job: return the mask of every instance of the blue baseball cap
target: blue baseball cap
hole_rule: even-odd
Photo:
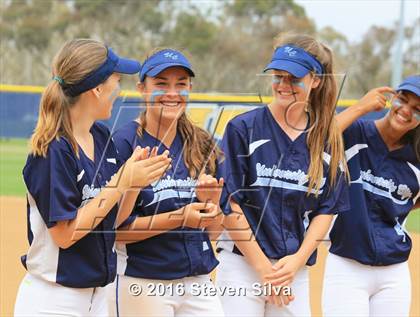
[[[302,78],[311,71],[315,72],[315,73],[320,75],[324,73],[324,68],[320,62],[312,55],[303,49],[299,47],[292,45],[286,45],[277,47],[273,54],[271,62],[265,67],[264,72],[268,70],[281,70],[286,71],[298,78]]]
[[[191,77],[195,76],[190,63],[184,55],[178,51],[170,49],[165,49],[155,53],[144,61],[140,74],[140,81],[143,82],[146,76],[153,77],[157,76],[160,73],[168,68],[177,66],[185,68]]]
[[[402,90],[411,92],[418,96],[420,96],[420,75],[412,75],[414,76],[410,76],[404,79],[404,81],[398,86],[397,91],[401,91]]]
[[[107,48],[107,58],[105,62],[95,70],[89,74],[82,80],[75,84],[66,84],[65,81],[62,85],[64,91],[66,95],[74,97],[97,86],[102,83],[111,76],[114,72],[126,74],[134,74],[139,72],[141,68],[141,65],[138,61],[130,59],[122,58],[116,55],[111,48]]]

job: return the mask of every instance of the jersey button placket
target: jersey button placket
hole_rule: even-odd
[[[198,248],[200,244],[198,239],[195,238],[194,235],[200,234],[197,232],[194,233],[190,232],[185,234],[185,240],[186,250],[190,261],[191,267],[191,271],[192,275],[198,275],[199,271],[200,259],[201,257],[199,251],[198,253]]]
[[[289,145],[288,151],[290,155],[296,155],[297,153],[297,151],[296,151],[293,143]]]
[[[381,261],[381,252],[380,254],[381,246],[382,243],[381,238],[380,229],[376,226],[375,219],[377,216],[378,211],[379,213],[379,206],[376,202],[376,201],[372,200],[370,208],[371,208],[372,212],[371,217],[370,215],[369,220],[371,224],[373,232],[373,236],[374,252],[375,258],[374,262],[378,265],[380,265]]]
[[[288,164],[287,168],[291,170],[295,169],[299,169],[300,166],[298,165],[300,164],[298,156],[298,152],[294,147],[292,144],[289,149],[289,157]]]
[[[283,201],[283,205],[279,210],[279,214],[281,225],[281,235],[284,248],[286,253],[284,254],[287,255],[287,246],[284,229],[285,228],[284,221],[284,216],[283,214],[285,210],[285,204],[288,209],[287,205],[283,199],[284,195],[284,189],[281,189],[281,201]],[[282,161],[280,162],[279,167],[280,169],[284,169],[288,167],[287,161],[291,159],[291,156],[286,154]]]
[[[382,255],[380,250],[382,249],[381,244],[382,246],[382,236],[380,230],[381,229],[375,229],[375,233],[376,239],[375,239],[377,243],[376,244],[377,248],[376,253],[376,262],[378,265],[382,265]],[[379,248],[378,246],[379,243]]]

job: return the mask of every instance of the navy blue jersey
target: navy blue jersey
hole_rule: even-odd
[[[351,199],[351,212],[338,216],[330,234],[332,245],[329,251],[337,255],[353,259],[364,264],[379,266],[403,262],[407,260],[412,246],[411,239],[404,230],[404,223],[409,212],[413,207],[419,197],[420,165],[416,158],[412,145],[406,145],[402,148],[390,152],[380,135],[374,122],[360,120],[353,123],[344,133],[346,155],[351,177],[350,195]]]
[[[117,207],[113,208],[103,220],[92,225],[95,229],[67,249],[62,249],[56,245],[47,229],[56,225],[58,221],[70,220],[76,218],[78,209],[87,203],[98,194],[107,181],[118,171],[117,153],[106,127],[99,124],[94,124],[91,129],[94,141],[94,162],[87,157],[79,146],[79,159],[76,155],[69,141],[64,137],[50,143],[46,157],[29,155],[23,171],[23,175],[27,190],[28,237],[30,245],[27,255],[22,257],[22,261],[29,273],[40,277],[48,281],[57,283],[68,287],[87,288],[107,285],[114,280],[116,272],[116,254],[114,249],[115,235],[113,230],[117,211]]]
[[[136,277],[167,280],[210,273],[218,263],[213,252],[207,232],[196,228],[181,227],[138,242],[127,244],[117,243],[118,263],[118,274]],[[195,189],[196,180],[191,178],[184,162],[183,143],[181,136],[178,132],[169,149],[163,144],[144,130],[142,137],[137,136],[138,122],[132,121],[116,132],[114,138],[121,160],[126,161],[131,155],[136,146],[152,148],[158,146],[158,155],[168,149],[172,160],[172,168],[158,181],[153,184],[142,189],[138,197],[134,210],[130,219],[133,220],[137,217],[143,217],[176,210],[192,202],[196,202]]]
[[[303,240],[307,228],[311,220],[317,215],[339,213],[348,209],[348,187],[341,171],[334,171],[338,176],[336,186],[331,189],[329,185],[329,164],[330,156],[324,152],[324,175],[318,198],[315,197],[315,190],[308,196],[308,181],[307,172],[309,168],[310,160],[305,133],[300,134],[293,142],[276,122],[268,107],[264,106],[237,116],[228,123],[222,142],[222,149],[225,155],[224,173],[225,183],[224,197],[225,211],[229,212],[228,196],[240,205],[254,234],[259,245],[268,258],[277,259],[297,252]],[[233,248],[233,242],[219,241],[218,247],[225,249]],[[315,252],[308,261],[308,265],[314,264],[316,259]]]

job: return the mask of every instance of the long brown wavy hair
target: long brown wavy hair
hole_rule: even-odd
[[[407,132],[401,139],[401,143],[404,144],[409,144],[413,147],[415,155],[416,155],[417,161],[420,161],[420,125],[415,128]]]
[[[189,171],[190,177],[195,178],[201,174],[206,173],[216,177],[217,163],[224,159],[222,152],[208,132],[192,123],[185,111],[178,119],[177,124],[177,130],[180,134],[183,141],[183,145],[184,161]],[[139,126],[137,130],[138,137],[142,137],[143,132],[147,125],[146,114],[147,109],[139,115]],[[148,56],[149,57],[158,52],[167,48],[156,48],[149,53]]]
[[[310,156],[310,163],[308,173],[309,182],[308,193],[315,189],[317,193],[322,185],[323,171],[323,153],[325,150],[330,154],[331,158],[329,166],[331,172],[329,175],[329,182],[332,189],[335,184],[340,166],[344,169],[347,180],[348,178],[348,171],[345,159],[342,135],[335,118],[335,113],[337,98],[337,86],[334,75],[333,58],[332,51],[325,45],[319,42],[312,37],[307,35],[288,34],[286,35],[282,34],[275,38],[275,49],[280,46],[287,45],[293,45],[301,48],[313,55],[323,65],[325,74],[319,77],[321,81],[317,88],[312,89],[309,100],[310,124],[311,127],[315,121],[315,127],[308,132],[307,140]]]
[[[30,146],[32,154],[38,156],[46,156],[49,144],[55,139],[66,136],[78,156],[78,146],[72,132],[72,127],[69,110],[78,100],[80,96],[72,97],[68,96],[64,93],[63,84],[56,80],[52,80],[48,85],[42,95],[40,103],[39,114],[37,124],[30,140]],[[65,84],[74,84],[80,81],[93,71],[103,64],[107,56],[107,50],[104,44],[90,39],[75,39],[64,44],[54,58],[52,65],[52,76],[61,78]]]

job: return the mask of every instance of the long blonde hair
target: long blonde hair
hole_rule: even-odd
[[[184,161],[189,171],[190,176],[194,179],[204,172],[213,176],[216,176],[217,168],[217,162],[224,159],[222,152],[208,132],[192,123],[185,112],[178,118],[177,126],[177,130],[180,134],[183,141],[183,150],[186,155],[184,155]],[[138,137],[142,137],[144,129],[147,127],[146,110],[140,114],[139,121],[139,126],[137,130]],[[147,58],[156,53],[167,48],[155,48],[149,53]],[[185,55],[185,52],[181,52]]]
[[[66,42],[54,58],[52,65],[52,76],[57,79],[50,82],[43,93],[41,98],[39,112],[38,121],[35,129],[30,141],[31,152],[37,156],[46,156],[48,151],[48,146],[53,140],[62,137],[66,137],[69,141],[78,156],[78,146],[72,132],[72,128],[69,110],[78,100],[80,96],[72,97],[66,95],[63,87],[77,83],[84,79],[87,75],[99,67],[106,60],[107,54],[107,49],[103,43],[89,39],[77,39]]]
[[[308,173],[309,182],[308,193],[315,189],[317,193],[322,185],[323,171],[323,153],[325,149],[331,156],[329,167],[331,172],[329,176],[329,182],[332,189],[337,180],[338,170],[341,166],[344,170],[347,180],[348,178],[348,171],[345,159],[342,135],[335,118],[335,111],[337,99],[337,85],[334,77],[333,56],[332,51],[325,45],[317,41],[313,37],[306,35],[285,35],[281,34],[275,40],[275,48],[288,44],[300,47],[314,56],[323,66],[325,71],[324,76],[320,76],[321,81],[317,88],[312,89],[309,99],[310,127],[316,122],[315,127],[308,132],[307,140],[310,156],[310,163]]]

